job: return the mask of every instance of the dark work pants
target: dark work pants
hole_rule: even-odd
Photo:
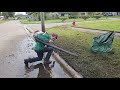
[[[28,59],[27,62],[31,63],[34,62],[42,60],[44,53],[47,52],[47,54],[44,60],[47,61],[49,61],[51,55],[53,51],[53,48],[51,47],[45,47],[43,50],[39,51],[34,51],[36,52],[38,57]]]

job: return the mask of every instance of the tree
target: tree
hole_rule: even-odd
[[[66,19],[67,21],[67,17],[63,16],[65,17],[60,17],[60,18],[62,21],[63,23]]]
[[[8,12],[2,12],[2,14],[4,17],[4,19],[8,19],[9,15],[8,16]]]
[[[85,20],[89,19],[90,17],[87,12],[80,12],[80,18],[81,18]],[[91,16],[91,13],[90,14]]]
[[[6,18],[4,19],[8,19],[10,17],[14,17],[15,13],[16,12],[2,12],[2,15]]]
[[[91,17],[87,16],[89,15],[84,15],[80,17],[83,18],[85,20],[86,20]]]
[[[40,17],[40,12],[26,12],[27,15],[32,15],[34,21],[40,21],[41,20]]]
[[[33,12],[32,15],[34,21],[37,21],[38,20],[37,13],[38,12]]]
[[[69,18],[77,18],[81,15],[80,14],[79,12],[70,12]]]
[[[102,12],[95,12],[96,15],[102,15]]]
[[[103,16],[102,13],[103,12],[95,12],[93,17],[97,19],[101,18]]]
[[[52,18],[52,13],[50,12],[45,14],[45,19],[47,20],[51,20]]]
[[[87,12],[87,14],[89,17],[98,19],[102,17],[103,13],[101,12]]]
[[[0,16],[2,16],[2,12],[0,12]]]
[[[102,17],[101,15],[95,15],[94,18],[98,19]]]
[[[88,16],[92,18],[95,14],[95,12],[87,12]]]
[[[44,12],[45,18],[45,20],[58,19],[59,19],[59,17],[58,12]]]
[[[50,12],[44,12],[45,20],[49,19],[48,18],[48,16]]]
[[[8,16],[10,17],[14,17],[15,13],[16,12],[8,12]]]

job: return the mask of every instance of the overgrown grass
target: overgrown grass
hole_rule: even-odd
[[[40,21],[29,21],[26,19],[20,19],[20,22],[23,24],[40,24],[42,22]],[[63,21],[60,19],[57,19],[53,20],[45,20],[45,23],[61,23]],[[81,18],[77,18],[79,19],[68,19],[64,21],[67,22],[73,22],[75,20],[77,22],[85,21]],[[95,20],[95,18],[90,18],[88,19],[86,20],[88,21]],[[102,20],[107,19],[104,17],[102,18],[99,19]]]
[[[84,22],[76,23],[76,27],[80,27],[87,28],[96,29],[105,30],[116,31],[120,32],[120,20],[106,20],[108,21],[103,21],[95,22],[97,21],[91,22]],[[67,26],[72,26],[70,24]]]
[[[115,53],[103,54],[104,55],[98,54],[92,54],[90,50],[92,42],[93,37],[97,36],[98,35],[85,33],[78,31],[70,29],[72,30],[70,30],[60,27],[56,27],[54,28],[48,29],[49,34],[50,33],[54,33],[53,32],[58,34],[59,36],[58,41],[56,43],[57,46],[69,51],[79,54],[79,57],[77,58],[67,54],[63,52],[59,52],[63,59],[65,59],[68,63],[69,64],[76,70],[81,73],[84,77],[93,78],[120,78],[120,45],[120,40],[119,38],[115,38],[113,42],[113,50],[111,51]]]

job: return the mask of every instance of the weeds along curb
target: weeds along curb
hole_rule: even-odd
[[[66,61],[62,59],[57,53],[53,52],[53,56],[58,62],[62,67],[63,65],[63,67],[72,77],[73,78],[83,78],[83,76],[77,72],[65,62]]]

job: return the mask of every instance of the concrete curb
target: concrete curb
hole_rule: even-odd
[[[53,52],[53,56],[58,62],[62,67],[63,65],[63,67],[72,77],[73,78],[83,78],[83,76],[77,72],[65,62],[66,61],[62,59],[57,53]]]

